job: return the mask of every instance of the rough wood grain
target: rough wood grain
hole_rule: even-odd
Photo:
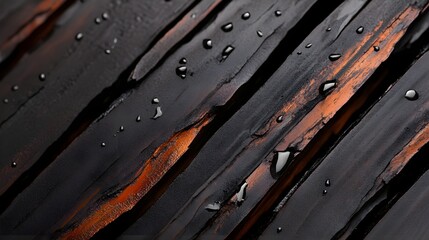
[[[428,196],[428,173],[426,172],[406,193],[406,194],[396,202],[392,209],[389,209],[387,213],[375,226],[375,227],[368,235],[365,239],[378,239],[382,238],[397,239],[404,239],[408,238],[417,239],[424,239],[428,238],[428,229],[426,223],[428,216],[427,206]],[[421,162],[427,161],[428,147],[427,142],[428,136],[425,137],[426,145],[424,146],[425,150],[421,150],[422,154],[418,157]]]
[[[302,239],[321,238],[326,239],[334,237],[346,239],[349,234],[345,229],[349,220],[360,211],[365,212],[374,207],[371,203],[373,197],[401,171],[403,167],[418,151],[423,146],[428,142],[429,106],[428,90],[429,85],[427,64],[429,60],[429,54],[425,54],[388,92],[368,113],[357,126],[353,128],[312,173],[290,198],[261,237],[261,239]],[[418,92],[420,97],[415,101],[409,101],[404,96],[409,89],[414,89]],[[330,179],[331,186],[325,186],[325,180]],[[285,230],[278,234],[276,232],[278,226]],[[341,229],[346,235],[336,235]],[[327,194],[322,193],[326,188]]]
[[[428,69],[429,27],[428,1],[337,0],[329,1],[305,0],[235,0],[156,1],[116,0],[82,1],[6,0],[0,2],[0,129],[0,238],[23,237],[79,239],[145,238],[172,239],[257,239],[287,238],[308,239],[376,239],[382,236],[423,238],[427,235],[423,226],[427,213],[416,208],[424,208],[426,175],[429,165],[424,159],[429,152]],[[290,161],[277,173],[276,158],[283,151],[289,151]],[[404,98],[405,90],[415,88],[420,96],[412,102]],[[403,211],[405,219],[397,220]]]

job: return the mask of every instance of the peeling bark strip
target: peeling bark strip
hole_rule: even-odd
[[[329,154],[301,186],[296,191],[280,211],[274,220],[262,235],[260,239],[309,238],[319,237],[325,239],[346,239],[353,229],[353,224],[348,232],[348,222],[361,212],[364,216],[374,207],[371,203],[371,197],[380,193],[379,189],[390,182],[384,182],[377,181],[391,170],[400,172],[400,168],[390,169],[401,157],[406,162],[413,158],[421,147],[428,143],[427,132],[429,121],[429,97],[428,93],[429,81],[428,82],[429,72],[426,66],[429,60],[429,55],[427,52],[387,93]],[[410,101],[404,98],[404,93],[410,89],[417,89],[422,94],[417,101]],[[289,230],[277,235],[276,227],[282,227]],[[324,181],[329,178],[332,184],[328,187],[324,186]],[[325,195],[321,194],[325,188],[329,192]],[[337,234],[341,229],[345,235]],[[342,203],[340,208],[338,203]]]
[[[300,150],[307,145],[310,140],[323,126],[350,98],[366,81],[377,67],[389,56],[394,46],[402,36],[408,26],[417,16],[420,9],[403,4],[399,6],[395,3],[388,6],[396,10],[388,13],[377,7],[381,3],[374,2],[362,11],[363,15],[381,15],[382,22],[365,20],[358,16],[349,26],[338,39],[338,43],[347,42],[342,38],[349,38],[348,32],[355,33],[354,25],[365,24],[367,31],[362,36],[349,42],[346,46],[335,46],[328,39],[324,41],[313,41],[314,36],[319,36],[330,22],[324,23],[302,44],[302,50],[308,42],[319,42],[319,50],[327,46],[348,49],[339,60],[332,64],[328,64],[328,57],[333,49],[327,49],[316,54],[327,57],[325,61],[320,56],[320,71],[314,59],[310,62],[304,62],[300,68],[291,60],[300,58],[292,56],[290,62],[286,61],[284,65],[293,67],[281,69],[272,79],[281,79],[274,85],[277,80],[267,81],[263,89],[264,95],[258,93],[237,114],[235,123],[231,122],[232,126],[245,118],[248,123],[253,117],[257,117],[260,131],[256,131],[257,127],[253,125],[244,129],[252,129],[256,136],[245,138],[233,139],[229,142],[235,146],[225,143],[222,148],[229,150],[224,153],[218,152],[221,156],[228,158],[228,162],[217,171],[194,195],[159,236],[167,238],[172,236],[185,238],[195,236],[195,234],[202,238],[218,235],[225,236],[232,232],[237,225],[243,220],[275,182],[270,173],[270,161],[274,155],[269,153],[283,135],[284,142],[279,145],[276,150],[283,151],[290,146]],[[265,160],[245,181],[249,184],[247,188],[249,198],[241,205],[235,208],[225,196],[234,196],[237,187],[245,180],[238,176],[246,176],[265,156]],[[324,99],[318,98],[318,91],[320,84],[329,79],[338,79],[338,87]],[[269,105],[272,98],[278,101],[283,95],[287,95],[285,106],[280,106],[277,114],[273,113],[268,121],[264,119],[265,111],[276,108],[276,103]],[[226,205],[217,213],[209,213],[202,207],[219,200]],[[200,158],[205,160],[211,155],[205,154],[214,150],[214,142],[212,148],[202,149],[200,153],[201,157],[197,156],[194,162]],[[296,165],[291,179],[300,173],[305,165]],[[381,52],[375,52],[371,49],[375,43],[383,45]],[[225,141],[226,131],[223,135],[219,134],[219,142]],[[277,123],[277,118],[282,115],[286,118],[281,123]],[[201,233],[197,232],[207,223],[207,229]],[[232,136],[242,136],[245,132],[237,132]],[[310,68],[315,74],[305,73]],[[298,82],[301,89],[294,88]],[[248,229],[239,227],[244,233]],[[264,106],[260,103],[264,98]],[[290,92],[292,88],[296,92]],[[334,22],[333,16],[330,20]],[[260,123],[265,122],[265,126]]]
[[[362,202],[365,202],[376,194],[382,187],[390,182],[395,176],[399,174],[408,163],[412,156],[416,155],[423,146],[428,143],[429,139],[429,125],[427,125],[417,133],[417,134],[390,162],[384,171],[378,176],[372,189],[368,193],[365,197]]]
[[[335,234],[333,239],[363,239],[378,223],[396,202],[401,198],[404,193],[409,190],[412,186],[429,168],[429,164],[425,159],[428,153],[429,147],[429,141],[427,135],[424,140],[420,137],[423,135],[419,135],[413,138],[389,164],[389,165],[398,160],[398,155],[407,164],[398,169],[393,170],[395,175],[390,179],[379,183],[380,176],[393,173],[387,173],[385,169],[375,181],[370,191],[363,197],[359,206],[352,216],[347,222],[342,229]],[[427,132],[428,124],[422,131]],[[419,230],[411,230],[414,231],[421,231]]]
[[[410,189],[396,203],[368,234],[365,239],[378,239],[382,238],[397,239],[404,239],[408,238],[417,239],[427,239],[429,236],[427,229],[426,221],[429,216],[428,208],[426,207],[429,200],[428,186],[429,182],[429,172],[426,171]],[[426,149],[419,157],[421,162],[427,161],[427,157],[429,152],[428,149],[429,145],[425,145]]]
[[[125,212],[129,210],[153,187],[187,150],[189,145],[194,139],[200,130],[210,122],[210,118],[208,118],[174,135],[166,142],[156,149],[151,158],[145,161],[144,165],[138,172],[133,182],[118,193],[112,198],[102,203],[95,209],[73,229],[63,234],[60,238],[67,239],[88,239],[102,228]]]

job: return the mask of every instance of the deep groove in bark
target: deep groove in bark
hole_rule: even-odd
[[[380,201],[362,220],[347,238],[348,240],[364,239],[373,228],[405,193],[417,182],[420,177],[428,171],[429,167],[429,162],[425,160],[429,154],[429,142],[426,145],[422,147],[418,153],[412,157],[408,163],[400,173],[380,190],[375,196],[366,202],[369,203],[376,201]],[[342,236],[340,232],[332,239],[338,239]],[[365,206],[360,209],[364,210]]]
[[[309,151],[319,144],[317,153],[313,156],[311,162],[302,174],[295,179],[293,184],[284,190],[282,194],[274,193],[275,186],[266,194],[264,198],[258,205],[263,204],[265,197],[282,196],[277,199],[276,203],[271,206],[269,211],[264,212],[258,220],[245,235],[245,239],[257,239],[268,226],[277,214],[274,210],[278,204],[290,194],[291,189],[297,189],[322,161],[350,130],[360,122],[368,112],[379,100],[384,95],[391,85],[395,83],[414,63],[428,49],[429,45],[425,40],[429,34],[429,30],[421,35],[419,39],[412,44],[408,44],[410,37],[417,31],[415,28],[424,18],[427,13],[427,10],[416,19],[405,34],[400,42],[395,45],[395,48],[399,46],[386,61],[382,63],[379,67],[362,87],[356,93],[337,113],[317,135],[313,139],[303,151],[295,162],[307,157]],[[234,231],[229,237],[229,240],[237,237],[241,228],[247,223],[245,219]],[[344,120],[346,123],[340,133],[336,135],[329,132],[339,124],[343,124]],[[320,146],[321,142],[319,138],[328,135],[332,136]],[[348,111],[355,111],[349,119],[344,119]],[[256,206],[251,213],[246,218],[250,218],[254,215],[258,208]],[[361,98],[367,98],[361,106],[356,106]],[[281,177],[278,182],[282,182]]]

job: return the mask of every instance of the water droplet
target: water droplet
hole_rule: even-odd
[[[42,72],[39,76],[39,80],[42,81],[46,80],[46,75],[43,73]]]
[[[331,91],[336,87],[336,80],[329,80],[325,82],[320,86],[319,90],[320,94],[324,95],[328,94]]]
[[[417,100],[419,96],[417,92],[418,91],[416,91],[412,89],[410,90],[408,90],[405,95],[405,98],[411,101],[413,101]]]
[[[329,27],[325,30],[328,32],[332,30],[332,29],[333,28]]]
[[[163,113],[162,112],[161,107],[158,106],[156,109],[156,112],[153,118],[151,119],[156,119],[162,116]]]
[[[330,179],[327,179],[325,182],[325,186],[328,187],[331,185]]]
[[[276,231],[278,232],[276,233],[280,233],[282,230],[281,226],[280,228],[279,226]]]
[[[282,13],[280,10],[276,10],[275,12],[275,16],[279,17],[280,15],[281,17]]]
[[[244,20],[245,20],[249,19],[251,15],[250,12],[246,12],[242,14],[241,18]]]
[[[364,28],[365,27],[361,26],[356,29],[356,33],[360,34],[363,33],[364,29]]]
[[[335,61],[339,59],[341,56],[341,54],[339,54],[333,53],[335,54],[330,54],[329,57],[330,62],[331,61]]]
[[[218,202],[214,202],[216,203],[211,203],[206,206],[205,209],[209,211],[216,211],[220,210],[220,203]]]
[[[225,48],[222,53],[222,59],[224,60],[233,52],[235,48],[233,46],[229,45],[226,47]]]
[[[380,49],[380,47],[379,46],[375,46],[373,47],[374,51],[378,52]]]
[[[187,63],[187,59],[186,58],[182,58],[181,60],[180,58],[179,64],[186,64]]]
[[[101,147],[106,147],[106,143],[104,142],[102,142],[101,145]]]
[[[136,16],[136,20],[137,22],[141,22],[142,20],[143,19],[139,16]]]
[[[109,19],[110,17],[108,13],[106,12],[105,11],[102,15],[102,18],[105,20]]]
[[[194,19],[196,18],[196,14],[194,12],[192,15],[191,13],[191,18]]]
[[[263,37],[263,35],[262,31],[258,30],[257,33],[257,34],[259,37]]]
[[[221,28],[224,32],[228,32],[232,31],[233,27],[233,24],[230,22],[226,24],[221,27]]]
[[[11,163],[11,167],[13,168],[17,167],[17,163],[15,161]]]
[[[3,98],[3,103],[5,104],[9,103],[9,101],[6,97],[4,100]]]
[[[327,189],[323,190],[322,194],[325,195],[326,195],[328,191],[326,190]]]
[[[246,188],[248,185],[246,181],[240,188],[239,192],[236,194],[237,202],[237,203],[241,203],[242,202],[245,200],[246,192]]]
[[[153,104],[158,104],[160,102],[158,98],[153,98],[152,101]]]
[[[211,49],[212,47],[212,40],[210,39],[204,39],[203,41],[203,45],[205,49]]]
[[[111,50],[107,49],[105,50],[105,54],[109,55],[111,52]]]
[[[83,33],[77,33],[75,37],[76,40],[79,41],[83,39]]]
[[[94,19],[94,21],[96,24],[100,24],[102,20],[101,18],[97,17]]]
[[[136,122],[140,122],[141,120],[141,116],[139,114],[136,118]]]
[[[309,43],[304,47],[307,48],[311,48],[313,46],[311,45],[313,44]]]
[[[292,156],[292,152],[290,151],[286,151],[282,152],[276,152],[276,155],[275,153],[273,164],[275,164],[275,172],[278,173],[284,169],[284,168],[289,162]]]
[[[124,126],[120,126],[119,131],[122,132],[124,131]]]
[[[176,69],[176,74],[183,79],[186,78],[187,68],[188,67],[182,66],[178,67]]]
[[[299,51],[298,50],[297,55],[301,55],[302,53],[303,52]]]
[[[277,117],[276,122],[279,123],[283,121],[283,115],[281,115]]]
[[[14,85],[12,88],[12,91],[16,91],[19,90],[19,86],[18,85]]]

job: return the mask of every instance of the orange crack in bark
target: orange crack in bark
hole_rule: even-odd
[[[75,227],[60,237],[64,239],[88,239],[101,229],[117,218],[123,213],[132,209],[135,204],[157,183],[188,149],[188,148],[202,128],[208,124],[213,119],[208,116],[191,128],[181,131],[172,136],[171,138],[156,149],[151,158],[146,161],[143,167],[139,170],[133,183],[124,188],[122,192],[115,197],[101,204]]]

